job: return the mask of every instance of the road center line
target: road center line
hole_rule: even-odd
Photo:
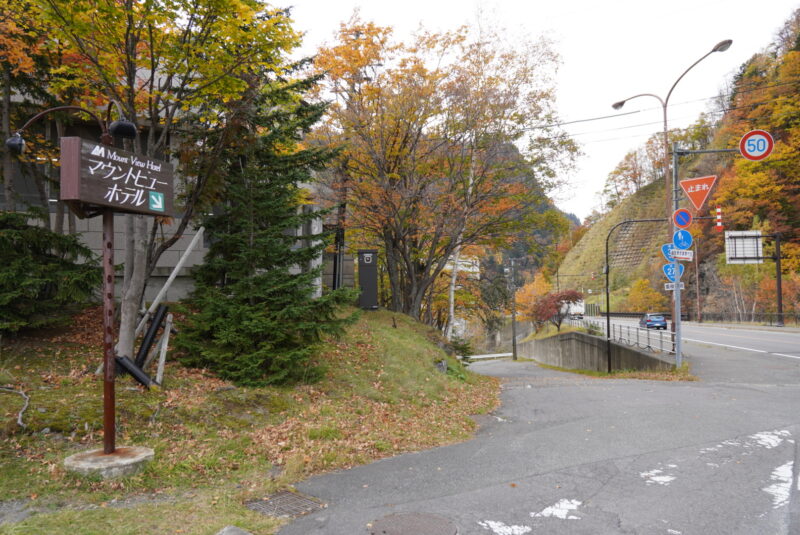
[[[789,358],[798,359],[800,360],[800,356],[797,356],[779,353],[770,353],[772,354]]]
[[[693,339],[683,337],[683,341],[688,341],[712,345],[749,351],[754,352],[767,354],[785,357],[800,360],[800,356],[791,355],[766,351],[738,346],[732,346],[734,345],[716,343],[708,341]]]
[[[683,337],[683,340],[713,345],[743,350],[755,352],[760,353],[768,353],[767,351],[750,348],[743,347],[726,344],[717,343],[701,340],[687,338]]]
[[[749,335],[751,336],[743,335],[737,335],[729,333],[725,333],[725,338],[735,338],[748,340],[762,342],[772,342],[773,340],[766,338],[761,338],[757,336]],[[758,334],[764,334],[763,331]]]

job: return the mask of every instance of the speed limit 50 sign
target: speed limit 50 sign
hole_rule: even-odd
[[[756,161],[764,159],[772,152],[774,144],[774,140],[768,132],[761,130],[753,130],[744,135],[740,141],[739,146],[740,153],[746,158],[750,160]]]

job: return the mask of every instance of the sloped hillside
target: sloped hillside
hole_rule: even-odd
[[[726,320],[767,321],[777,310],[775,265],[770,258],[775,252],[775,234],[781,234],[783,302],[784,313],[800,313],[800,162],[800,10],[796,10],[778,33],[773,43],[763,51],[754,54],[728,82],[708,115],[701,116],[692,128],[670,132],[670,138],[682,147],[694,149],[736,149],[743,135],[754,129],[767,130],[775,140],[771,156],[753,162],[734,152],[726,154],[705,154],[682,158],[679,170],[680,179],[711,175],[720,177],[706,207],[699,215],[708,215],[712,207],[721,206],[725,230],[761,230],[764,235],[764,263],[755,265],[729,265],[725,264],[723,235],[714,230],[712,221],[698,221],[689,228],[696,240],[699,275],[695,277],[695,264],[688,262],[682,279],[686,284],[684,313],[709,313]],[[610,229],[622,220],[665,217],[663,181],[658,180],[632,194],[599,220],[566,255],[559,268],[560,288],[593,289],[588,302],[604,302],[595,295],[604,288],[605,241]],[[648,279],[651,288],[666,297],[663,286],[661,245],[671,238],[666,224],[636,224],[617,228],[610,240],[610,284],[612,292],[612,310],[624,310],[628,305],[629,287],[638,279]],[[649,161],[650,168],[661,168],[660,161]],[[690,208],[685,199],[680,206]]]
[[[626,220],[643,219],[658,219],[664,217],[664,183],[658,182],[646,186],[626,199],[590,228],[582,238],[567,254],[561,264],[558,275],[560,287],[586,290],[588,302],[604,302],[598,291],[604,289],[605,246],[609,231],[616,225]],[[614,230],[609,241],[610,282],[612,294],[612,310],[620,308],[614,305],[627,295],[630,284],[636,279],[645,278],[655,282],[660,275],[662,257],[659,246],[667,241],[668,232],[666,222],[623,224]],[[587,289],[592,289],[591,295]]]

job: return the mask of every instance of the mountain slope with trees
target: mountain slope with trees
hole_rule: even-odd
[[[750,161],[735,153],[698,155],[682,158],[679,170],[680,179],[718,175],[717,185],[706,205],[698,214],[685,198],[680,204],[699,216],[708,216],[716,206],[721,206],[725,230],[760,230],[766,235],[781,233],[784,312],[800,312],[797,295],[800,291],[800,91],[800,13],[799,9],[787,22],[767,49],[754,55],[740,69],[717,99],[711,111],[703,115],[688,129],[670,131],[670,140],[677,142],[682,149],[737,148],[740,138],[750,130],[764,129],[776,139],[773,154],[762,161]],[[604,191],[603,214],[594,214],[589,229],[577,243],[569,245],[558,272],[563,280],[604,288],[602,276],[606,235],[613,225],[626,219],[664,218],[664,193],[656,133],[646,145],[630,152],[609,175]],[[699,302],[693,263],[686,263],[684,313],[724,314],[731,319],[759,319],[758,314],[776,313],[776,277],[774,264],[770,259],[759,265],[725,265],[723,234],[715,231],[712,220],[699,220],[690,228],[698,247]],[[612,310],[649,309],[658,304],[655,295],[649,302],[629,293],[633,284],[642,289],[642,278],[666,298],[660,245],[668,241],[667,225],[656,225],[664,230],[651,236],[645,224],[634,224],[628,232],[622,226],[612,238],[610,285],[612,292]],[[774,255],[774,239],[766,238],[764,256]]]

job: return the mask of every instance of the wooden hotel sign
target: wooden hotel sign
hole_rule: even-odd
[[[163,216],[173,216],[173,169],[170,163],[131,153],[117,148],[99,144],[76,137],[61,138],[61,160],[60,199],[66,201],[78,201],[82,203],[113,208],[114,211]]]

